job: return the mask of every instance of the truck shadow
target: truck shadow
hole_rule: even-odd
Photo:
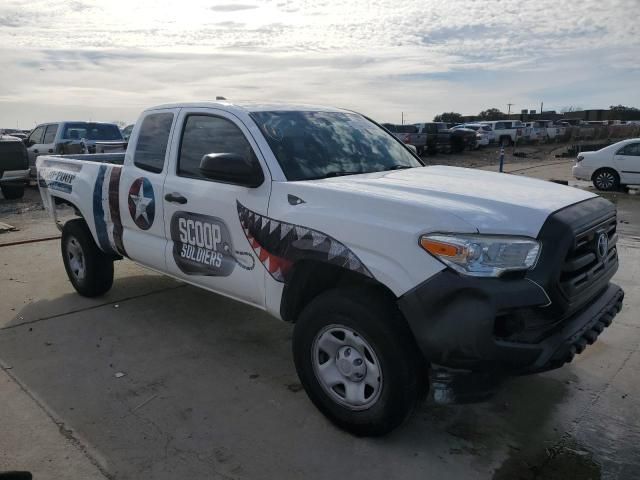
[[[544,445],[555,410],[569,392],[564,381],[544,375],[511,380],[495,398],[481,404],[453,406],[422,405],[411,420],[386,438],[358,439],[335,428],[315,409],[300,386],[291,357],[292,327],[253,308],[170,280],[159,289],[144,290],[157,277],[144,275],[120,278],[108,296],[91,304],[73,294],[27,304],[0,333],[0,359],[11,368],[12,375],[40,400],[65,429],[97,451],[107,470],[117,478],[201,478],[215,474],[225,478],[335,478],[350,470],[365,478],[423,478],[426,471],[438,478],[487,478],[506,459],[534,444]],[[58,312],[54,317],[41,321],[37,315],[44,311]]]

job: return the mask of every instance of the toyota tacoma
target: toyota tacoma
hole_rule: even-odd
[[[101,296],[113,285],[113,262],[125,258],[195,286],[250,304],[294,325],[292,348],[297,373],[311,401],[335,424],[357,435],[381,435],[398,426],[429,391],[440,402],[461,400],[457,387],[475,385],[477,379],[541,372],[562,366],[596,340],[621,308],[624,292],[611,281],[618,267],[616,209],[612,203],[592,193],[544,181],[484,171],[425,164],[401,142],[371,119],[350,111],[316,106],[218,102],[164,105],[144,111],[133,128],[126,153],[37,157],[40,190],[46,207],[62,231],[61,252],[68,278],[80,295]],[[56,204],[73,205],[78,217],[63,223],[56,218]]]

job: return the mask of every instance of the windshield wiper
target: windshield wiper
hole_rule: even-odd
[[[406,165],[396,165],[384,170],[385,171],[394,170],[398,170],[405,169],[414,168],[414,166]]]
[[[308,178],[307,180],[313,180],[327,178],[337,177],[349,175],[354,175],[358,174],[367,173],[368,172],[356,171],[332,171],[325,174],[317,176],[317,177]]]
[[[369,171],[371,172],[363,171],[352,171],[341,170],[337,171],[332,171],[325,174],[314,177],[308,178],[305,180],[314,180],[328,178],[333,178],[342,176],[362,174],[369,173],[376,173],[376,171]],[[387,171],[414,168],[413,166],[405,165],[395,165],[378,172]]]

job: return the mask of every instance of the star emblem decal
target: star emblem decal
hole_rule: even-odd
[[[132,184],[129,191],[128,204],[130,214],[134,222],[140,229],[145,230],[149,229],[153,223],[155,215],[155,202],[153,188],[150,182],[147,178],[137,178]]]

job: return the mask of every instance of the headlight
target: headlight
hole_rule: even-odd
[[[498,277],[506,272],[527,270],[535,265],[541,248],[540,243],[533,239],[522,237],[471,235],[430,234],[420,237],[420,244],[422,248],[458,272],[466,275],[484,277]]]

